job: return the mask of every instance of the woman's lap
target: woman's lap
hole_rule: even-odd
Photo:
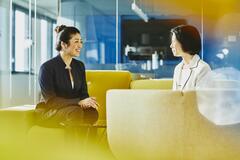
[[[44,110],[43,107],[37,107],[36,111],[37,115],[37,118],[40,125],[51,126],[55,127],[66,126],[79,126],[83,124],[93,124],[97,121],[98,117],[98,113],[96,109],[92,108],[84,109],[79,106],[75,105],[71,105],[73,106],[68,106],[58,109],[53,109],[55,108]]]

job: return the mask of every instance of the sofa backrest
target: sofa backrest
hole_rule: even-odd
[[[119,160],[130,159],[144,160],[147,159],[169,159],[173,160],[196,159],[240,159],[240,154],[239,150],[240,146],[240,124],[228,125],[222,126],[216,125],[207,119],[199,112],[197,103],[196,92],[194,91],[182,92],[178,91],[158,90],[110,90],[107,94],[107,129],[109,145],[113,153]]]
[[[130,72],[126,71],[117,71],[97,70],[87,70],[86,73],[86,77],[88,86],[88,90],[90,95],[96,97],[99,104],[100,104],[99,111],[99,120],[106,120],[106,94],[107,90],[112,89],[129,89],[130,84],[131,80],[131,76]],[[2,124],[7,126],[8,125],[7,121],[12,121],[20,123],[29,127],[34,124],[34,110],[35,106],[20,106],[16,107],[11,107],[0,109],[0,127]],[[32,120],[27,120],[30,119]],[[26,131],[25,129],[24,132]]]
[[[90,96],[96,97],[99,104],[100,104],[99,111],[99,120],[106,120],[106,92],[110,89],[129,89],[130,84],[131,80],[131,76],[130,72],[126,71],[103,70],[102,70],[87,70],[86,72],[86,76],[88,87],[88,91]]]
[[[135,80],[131,82],[130,87],[132,89],[170,89],[168,90],[172,89],[173,80],[171,79],[147,79],[143,80]]]

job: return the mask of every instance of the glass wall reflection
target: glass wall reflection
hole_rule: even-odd
[[[0,8],[1,16],[0,20],[1,40],[1,50],[0,87],[1,85],[0,92],[0,106],[12,106],[28,104],[36,104],[39,99],[39,92],[37,78],[38,71],[41,63],[52,57],[53,53],[53,27],[56,23],[57,11],[57,1],[52,1],[49,7],[46,2],[33,0],[13,0],[11,1],[0,1]]]
[[[172,78],[174,68],[180,59],[173,57],[170,48],[169,30],[173,27],[180,24],[188,24],[196,26],[201,34],[202,40],[202,51],[200,55],[213,69],[225,67],[232,67],[239,70],[240,66],[239,62],[240,56],[239,52],[240,48],[240,23],[238,20],[240,17],[240,5],[238,0],[200,0],[192,2],[187,0],[171,0],[167,1],[163,0],[87,0],[53,0],[49,1],[45,0],[38,1],[34,0],[16,0],[8,1],[0,0],[0,46],[1,50],[0,59],[0,106],[10,106],[26,104],[35,104],[39,98],[39,89],[37,79],[39,68],[42,63],[58,54],[55,50],[56,35],[53,29],[58,25],[63,24],[68,25],[72,25],[80,29],[84,42],[84,46],[78,59],[82,60],[85,64],[87,69],[113,69],[128,70],[134,73],[141,74],[143,78]],[[148,18],[148,22],[145,22],[143,17],[132,8],[134,2]]]
[[[83,37],[84,43],[83,49],[81,51],[80,59],[84,61],[86,65],[87,69],[115,69],[115,65],[117,60],[118,55],[116,55],[116,28],[118,25],[116,27],[116,1],[104,0],[88,0],[84,1],[74,0],[69,1],[67,0],[61,0],[61,16],[58,20],[58,24],[73,25],[80,29],[82,37]]]

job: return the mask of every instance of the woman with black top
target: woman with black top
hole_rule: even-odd
[[[77,28],[62,25],[55,28],[56,33],[57,31],[57,40],[56,49],[59,53],[59,55],[49,60],[42,65],[40,69],[39,76],[39,82],[43,99],[43,101],[36,106],[36,111],[38,118],[40,124],[53,126],[57,125],[71,125],[88,124],[92,124],[97,121],[98,117],[98,104],[94,97],[89,97],[87,88],[84,64],[80,61],[73,58],[80,55],[80,51],[83,45],[83,42],[81,37],[80,32]]]

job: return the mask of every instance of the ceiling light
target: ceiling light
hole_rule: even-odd
[[[223,48],[225,49],[222,49],[222,51],[224,55],[228,55],[229,54],[229,50],[227,48]]]
[[[134,1],[131,6],[133,11],[146,22],[148,22],[148,18],[147,14],[144,13],[141,8],[139,8],[135,2],[135,0]]]

